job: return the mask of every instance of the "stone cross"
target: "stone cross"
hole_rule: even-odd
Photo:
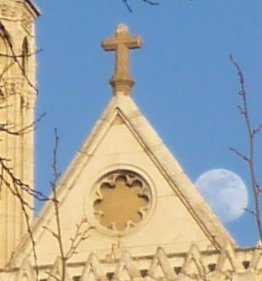
[[[138,37],[130,36],[128,32],[128,28],[122,24],[117,26],[115,33],[115,37],[107,39],[102,42],[102,46],[105,51],[116,51],[115,60],[115,72],[110,82],[111,86],[112,86],[114,95],[130,95],[130,90],[134,84],[134,82],[131,77],[129,73],[129,65],[128,61],[129,53],[129,49],[140,48],[142,44],[142,40]]]

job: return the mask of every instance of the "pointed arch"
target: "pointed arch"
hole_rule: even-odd
[[[0,22],[0,86],[1,84],[3,76],[8,72],[8,71],[11,67],[13,63],[11,62],[14,61],[10,59],[10,55],[12,54],[12,45],[13,47],[12,39],[9,32],[7,30],[1,21]],[[1,98],[4,96],[3,91],[3,89],[1,89],[0,94]]]
[[[29,44],[28,39],[29,38],[25,37],[22,43],[22,68],[23,74],[26,74],[28,71],[29,53]]]
[[[4,74],[7,70],[8,50],[8,44],[6,35],[7,36],[10,38],[9,34],[7,33],[5,28],[1,22],[0,20],[0,82],[1,84],[1,79]]]
[[[10,34],[7,29],[6,29],[4,24],[0,21],[0,35],[7,43],[8,41],[11,46],[12,44],[12,40]]]

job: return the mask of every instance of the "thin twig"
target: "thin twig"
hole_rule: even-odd
[[[27,184],[23,183],[23,181],[14,175],[14,174],[11,168],[7,165],[8,159],[2,158],[0,157],[1,176],[0,177],[5,179],[7,181],[11,181],[14,185],[19,187],[20,190],[25,192],[29,195],[40,201],[47,201],[50,199],[47,197],[42,193],[33,189]]]
[[[66,258],[67,260],[71,258],[74,254],[77,254],[77,248],[78,250],[80,243],[89,238],[89,232],[96,228],[93,226],[89,226],[89,224],[86,218],[83,218],[80,222],[80,223],[76,225],[76,231],[74,237],[71,238],[71,244],[66,254]]]
[[[59,139],[57,131],[57,129],[56,128],[54,132],[55,136],[55,140],[53,152],[53,162],[52,166],[53,174],[53,180],[51,183],[53,195],[52,201],[54,206],[55,212],[56,224],[57,232],[58,233],[54,234],[56,232],[52,232],[58,243],[60,253],[62,265],[62,270],[61,275],[62,273],[61,280],[59,281],[63,281],[65,280],[66,272],[66,259],[63,242],[63,238],[62,231],[60,215],[59,203],[57,195],[57,183],[60,177],[60,174],[57,169],[57,155],[58,151]]]
[[[43,51],[42,49],[37,49],[39,50],[35,50],[37,51],[24,55],[25,54],[13,55],[4,54],[0,53],[0,57],[2,57],[11,58],[15,60],[17,57],[17,59],[20,58],[24,58],[26,56],[26,57],[30,57],[35,55]]]
[[[250,182],[252,190],[254,205],[255,210],[251,212],[254,214],[256,223],[258,235],[259,235],[260,241],[262,241],[262,227],[260,207],[259,197],[261,190],[257,180],[255,168],[255,139],[258,132],[260,132],[262,125],[257,126],[259,127],[254,128],[251,121],[247,99],[247,93],[245,87],[245,81],[243,73],[240,67],[237,62],[233,58],[230,54],[230,60],[236,70],[239,80],[240,88],[239,95],[241,99],[242,105],[238,107],[240,113],[243,118],[244,123],[246,127],[248,146],[248,152],[247,156],[244,156],[235,149],[231,149],[239,156],[243,158],[247,164],[249,175]]]
[[[22,129],[16,130],[12,130],[12,128],[7,128],[10,127],[15,127],[12,125],[7,123],[3,124],[0,124],[0,133],[3,132],[5,132],[11,135],[20,136],[26,133],[28,133],[36,129],[36,124],[38,124],[46,115],[46,113],[43,113],[43,114],[30,124],[26,126],[25,125]]]
[[[243,160],[245,161],[249,161],[248,157],[235,148],[233,147],[229,147],[229,150],[233,152],[239,157]]]
[[[33,236],[33,232],[31,226],[31,217],[28,212],[31,212],[33,208],[28,203],[24,198],[23,193],[23,191],[25,191],[30,195],[34,194],[33,190],[27,185],[22,182],[21,180],[14,176],[14,175],[10,168],[5,164],[6,160],[7,159],[0,158],[0,162],[1,170],[2,172],[0,176],[1,180],[1,184],[5,185],[8,189],[19,202],[26,224],[27,229],[32,245],[33,257],[35,265],[36,271],[36,280],[38,280],[39,273],[38,264],[38,260],[36,250],[36,243]]]
[[[149,0],[140,0],[143,2],[149,5],[154,6],[159,5],[159,3],[155,1]],[[132,5],[130,5],[128,0],[122,0],[122,1],[126,7],[129,12],[133,12],[133,10],[131,6]]]

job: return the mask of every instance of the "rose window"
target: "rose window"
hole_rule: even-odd
[[[151,203],[151,193],[147,182],[137,173],[125,170],[117,170],[106,175],[99,181],[96,192],[96,198],[93,204],[94,213],[100,224],[108,229],[122,232],[123,231],[133,227],[137,224],[142,221],[147,214]]]

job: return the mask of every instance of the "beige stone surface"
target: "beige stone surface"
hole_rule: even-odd
[[[50,281],[61,280],[63,269],[61,258],[61,242],[67,261],[64,281],[101,281],[105,280],[134,281],[166,280],[179,281],[195,280],[212,281],[225,281],[262,280],[262,269],[261,248],[245,249],[238,249],[234,241],[204,201],[179,164],[135,104],[131,97],[132,80],[128,68],[128,49],[140,47],[141,43],[139,38],[129,36],[127,28],[122,25],[117,27],[115,37],[102,42],[105,50],[116,50],[116,67],[111,84],[113,88],[113,97],[58,184],[56,191],[58,202],[58,212],[51,200],[46,203],[39,215],[32,224],[32,233],[27,233],[22,210],[8,188],[1,188],[0,213],[2,225],[0,235],[0,280],[29,281]],[[6,72],[3,77],[5,97],[1,103],[12,105],[5,107],[0,117],[1,122],[12,121],[19,130],[34,121],[35,83],[35,65],[34,56],[30,56],[27,61],[21,62],[26,74],[16,65]],[[34,21],[39,12],[30,1],[22,1],[0,0],[0,19],[14,40],[15,52],[35,51]],[[19,179],[33,189],[33,131],[15,137],[11,134],[5,134],[0,145],[0,154],[11,160],[8,165]],[[57,220],[59,216],[61,231],[61,240],[57,241]],[[21,194],[27,204],[32,204],[32,198]],[[10,52],[4,41],[0,39],[0,44],[6,52]],[[35,258],[32,249],[32,235],[36,249]]]
[[[0,0],[0,18],[2,27],[0,33],[1,60],[0,73],[1,78],[0,80],[1,98],[0,103],[0,122],[2,126],[1,133],[0,149],[1,161],[1,168],[3,179],[1,182],[0,197],[0,216],[1,220],[0,237],[0,268],[3,267],[12,254],[21,238],[25,234],[27,229],[21,205],[21,200],[33,208],[32,196],[28,196],[28,193],[21,189],[33,188],[33,152],[34,148],[32,123],[34,122],[34,112],[36,92],[33,85],[35,85],[35,58],[34,53],[36,49],[35,45],[34,22],[38,14],[37,10],[33,8],[33,6],[30,1],[8,1]],[[28,219],[31,223],[32,215],[32,211],[27,207]],[[13,184],[19,181],[23,184]]]
[[[219,222],[200,196],[179,165],[172,156],[147,121],[141,114],[129,96],[125,96],[113,97],[106,110],[88,139],[83,145],[75,159],[59,183],[58,192],[61,204],[60,211],[63,230],[63,242],[66,248],[70,247],[70,238],[74,235],[75,227],[82,218],[86,218],[90,225],[96,228],[90,232],[89,238],[81,243],[77,253],[72,260],[81,262],[88,252],[95,252],[99,258],[104,259],[110,254],[113,247],[116,255],[125,249],[135,256],[153,255],[157,247],[161,246],[170,251],[181,252],[188,250],[192,243],[196,244],[201,250],[220,249],[227,243],[234,245],[233,240]],[[146,215],[142,217],[140,222],[123,231],[109,229],[99,222],[95,214],[94,202],[100,196],[97,184],[102,177],[110,172],[119,170],[130,171],[139,174],[148,184],[150,190],[149,205]],[[39,216],[34,230],[40,264],[48,263],[56,258],[58,249],[57,242],[46,228],[55,231],[55,218],[53,205],[49,202]],[[24,241],[19,250],[14,257],[14,264],[21,263],[25,256],[30,255],[31,245],[30,239]],[[116,213],[123,211],[114,209]],[[130,203],[127,199],[126,204]]]
[[[113,89],[113,95],[130,95],[132,86],[134,85],[134,81],[133,81],[129,72],[129,50],[133,49],[140,48],[142,44],[142,40],[139,37],[131,36],[129,34],[127,26],[120,24],[116,28],[114,37],[106,39],[102,42],[102,46],[105,51],[116,51],[115,58],[115,72],[110,82]]]

